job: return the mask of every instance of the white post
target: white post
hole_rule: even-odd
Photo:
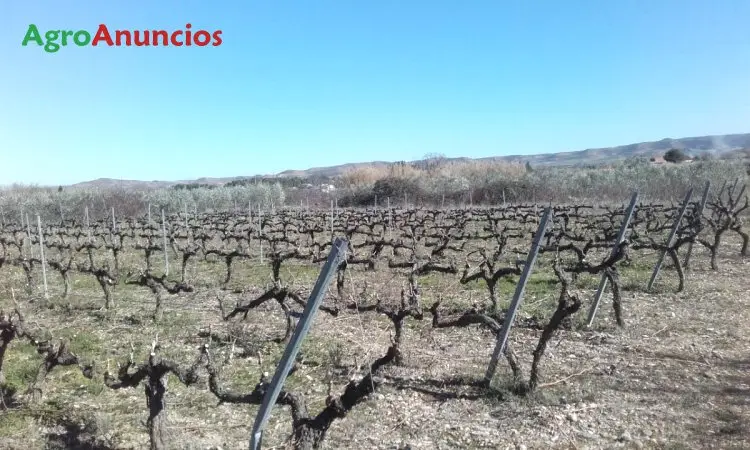
[[[186,235],[187,243],[190,244],[190,233],[188,216],[188,212],[187,203],[184,204],[185,217],[184,222],[186,230]]]
[[[485,383],[488,387],[495,373],[500,354],[504,352],[509,334],[517,312],[522,302],[526,285],[534,267],[542,241],[552,215],[552,208],[550,207],[545,209],[538,228],[536,232],[521,275],[517,284],[516,289],[501,329],[496,336],[496,343],[484,380]]]
[[[26,236],[22,237],[21,248],[21,256],[24,257],[24,251],[26,248]],[[24,222],[24,214],[25,213],[21,212],[20,217],[21,221],[20,222],[21,226],[21,230],[23,230]]]
[[[92,242],[92,238],[90,226],[90,220],[88,206],[85,206],[85,212],[84,210],[85,219],[85,223],[87,234],[88,242],[90,243]]]
[[[46,265],[44,253],[44,246],[43,235],[41,225],[40,215],[37,213],[37,221],[38,227],[39,241],[41,260],[41,264],[43,277],[44,295],[45,299],[48,299],[48,290],[46,272]]]
[[[33,259],[33,248],[31,236],[30,223],[28,213],[26,213],[27,237],[28,235],[29,245],[29,253],[30,253],[29,257]]]
[[[258,207],[258,236],[260,251],[260,262],[262,265],[263,261],[263,252],[262,229],[262,214],[261,205],[259,202]]]
[[[162,208],[161,212],[162,220],[163,243],[165,262],[165,276],[169,275],[168,247],[167,242],[166,223],[164,210]]]
[[[116,230],[116,223],[115,216],[114,207],[111,207],[111,215],[112,223],[110,233],[110,238],[112,242],[112,245],[114,245],[114,241],[115,237],[114,234]]]
[[[391,238],[392,230],[392,211],[390,205],[390,197],[387,197],[388,220],[388,222],[389,239]]]

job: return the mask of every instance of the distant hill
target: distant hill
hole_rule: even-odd
[[[488,158],[484,159],[512,161],[528,161],[533,165],[566,165],[607,163],[625,159],[636,156],[661,156],[668,150],[674,148],[679,149],[692,156],[696,156],[708,153],[714,156],[722,156],[734,151],[750,148],[750,133],[738,134],[712,136],[692,137],[677,139],[666,138],[658,141],[646,142],[606,148],[588,149],[580,151],[524,156],[520,155]]]
[[[528,162],[534,166],[564,166],[586,164],[601,164],[614,162],[637,156],[649,157],[662,155],[671,148],[680,149],[692,156],[707,154],[720,157],[734,153],[750,155],[750,133],[711,136],[691,137],[677,139],[667,138],[658,141],[638,143],[614,147],[588,149],[579,151],[526,155],[515,155],[480,158],[475,159],[486,161]],[[214,185],[219,185],[249,177],[247,176],[220,178],[200,178],[195,180],[163,181],[118,180],[105,178],[74,184],[73,187],[89,187],[106,188],[119,187],[132,189],[137,188],[147,189],[173,186],[177,184],[190,184],[194,183]],[[352,169],[368,167],[387,166],[393,163],[384,161],[374,161],[361,163],[349,163],[335,166],[311,168],[303,170],[286,170],[270,177],[336,177]],[[469,161],[473,158],[448,158],[449,161]]]

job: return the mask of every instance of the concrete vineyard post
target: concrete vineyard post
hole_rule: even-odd
[[[165,276],[169,276],[169,266],[168,247],[168,243],[166,227],[165,213],[163,208],[161,211],[162,224],[163,244],[165,263]]]
[[[691,187],[688,191],[684,199],[680,210],[674,222],[669,235],[665,243],[665,248],[661,253],[653,270],[652,275],[647,286],[647,291],[651,291],[654,283],[659,273],[665,257],[669,248],[673,242],[688,206],[694,190]]]
[[[525,287],[532,272],[535,264],[542,241],[552,214],[552,209],[548,207],[544,212],[533,240],[525,265],[518,283],[508,311],[505,316],[501,329],[496,338],[496,344],[488,367],[484,379],[485,384],[489,385],[495,373],[500,355],[505,351],[506,345],[514,319],[522,301]]]
[[[45,300],[48,299],[48,289],[46,271],[46,264],[44,250],[44,241],[41,223],[40,215],[37,213],[37,221],[39,241],[40,255],[43,280],[44,296]]]
[[[28,213],[26,213],[26,217],[27,235],[29,244],[29,248],[30,258],[34,258],[34,254],[32,242],[32,237],[30,225],[30,221]]]
[[[609,256],[614,256],[619,246],[624,240],[638,199],[639,192],[635,191],[632,196],[629,204],[626,210],[618,235]],[[608,282],[607,274],[602,274],[599,286],[592,302],[587,319],[587,328],[592,326],[600,301]]]
[[[258,207],[258,237],[260,252],[260,262],[262,265],[263,261],[263,251],[262,228],[262,214],[261,205],[259,202]]]
[[[87,235],[88,242],[91,243],[92,241],[92,236],[91,232],[90,223],[89,211],[88,206],[86,206],[84,212],[84,216]]]
[[[711,185],[711,181],[707,181],[704,189],[700,203],[696,212],[696,219],[699,225],[702,221],[702,217],[708,197]],[[694,242],[689,242],[688,245],[685,258],[683,265],[686,270],[690,269],[689,268],[689,264],[692,253],[693,247]]]
[[[331,207],[330,224],[331,238],[331,242],[333,242],[334,236],[334,202],[332,199],[331,203]]]
[[[22,258],[25,255],[26,251],[26,237],[22,235],[21,242],[21,254]],[[21,230],[23,230],[24,224],[24,215],[23,210],[20,214],[20,224]]]
[[[273,377],[266,391],[261,405],[256,417],[251,434],[250,443],[250,450],[260,450],[263,432],[280,392],[296,358],[303,340],[308,332],[314,317],[329,285],[340,263],[345,257],[347,249],[347,241],[338,237],[334,242],[325,265],[321,271],[303,311],[302,315],[276,369]]]

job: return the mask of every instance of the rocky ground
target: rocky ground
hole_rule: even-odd
[[[542,385],[530,396],[518,396],[505,389],[511,373],[502,360],[493,389],[478,389],[469,383],[483,375],[494,344],[491,333],[478,327],[433,329],[428,314],[423,321],[408,320],[404,344],[405,365],[384,370],[380,389],[331,426],[325,441],[325,448],[441,449],[458,448],[750,448],[750,284],[750,259],[724,253],[718,272],[708,270],[704,253],[696,251],[685,292],[673,294],[673,272],[666,270],[657,293],[644,293],[648,271],[623,271],[625,328],[615,326],[606,296],[593,330],[562,331],[554,337],[542,364]],[[282,348],[265,340],[283,335],[284,319],[276,306],[252,312],[244,324],[221,322],[216,310],[216,293],[205,289],[199,296],[170,298],[163,322],[155,326],[149,319],[153,303],[147,290],[117,287],[118,308],[116,314],[103,315],[98,287],[89,279],[79,278],[71,300],[52,299],[53,308],[42,308],[21,297],[21,304],[30,322],[54,336],[68,338],[75,353],[96,362],[98,373],[126,358],[132,343],[136,360],[142,362],[157,335],[162,354],[188,365],[204,340],[196,334],[207,327],[245,338],[249,345],[235,347],[234,357],[225,364],[221,378],[235,390],[250,392],[263,372],[272,372]],[[42,399],[34,403],[23,394],[41,362],[31,344],[14,342],[5,356],[6,409],[0,412],[0,449],[73,448],[146,448],[149,440],[145,431],[146,406],[142,388],[113,390],[104,386],[100,377],[89,381],[75,368],[57,368],[44,382]],[[311,412],[323,408],[330,384],[335,394],[356,374],[354,368],[384,355],[392,336],[390,322],[374,313],[348,314],[333,317],[320,313],[303,348],[303,362],[286,387],[306,396]],[[175,448],[246,448],[257,406],[220,405],[203,382],[189,389],[170,379],[168,396],[170,433]],[[425,283],[424,303],[440,300],[478,301],[483,291],[446,282]],[[263,444],[283,449],[290,433],[289,410],[279,406],[274,412]],[[512,332],[510,343],[522,360],[526,374],[540,331],[520,327]],[[555,302],[556,291],[530,287],[521,318]],[[18,285],[23,277],[4,268],[0,288],[0,307],[9,310],[9,287]],[[397,296],[400,285],[384,274],[378,280],[368,279],[382,296]],[[593,293],[590,281],[577,290],[588,303]],[[225,355],[230,347],[213,347],[214,355]],[[353,283],[363,283],[363,274],[353,274]],[[60,288],[50,279],[53,291]]]

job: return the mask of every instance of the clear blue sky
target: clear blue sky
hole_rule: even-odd
[[[1,0],[0,13],[0,183],[67,184],[101,177],[170,180],[258,174],[360,161],[416,159],[429,152],[472,157],[566,151],[675,137],[750,132],[750,0],[501,1],[390,0],[208,1],[45,1]],[[188,21],[194,29],[222,30],[224,43],[219,47],[117,48],[67,47],[53,54],[20,45],[30,22],[46,29],[95,30],[101,22],[113,29],[182,29]]]

